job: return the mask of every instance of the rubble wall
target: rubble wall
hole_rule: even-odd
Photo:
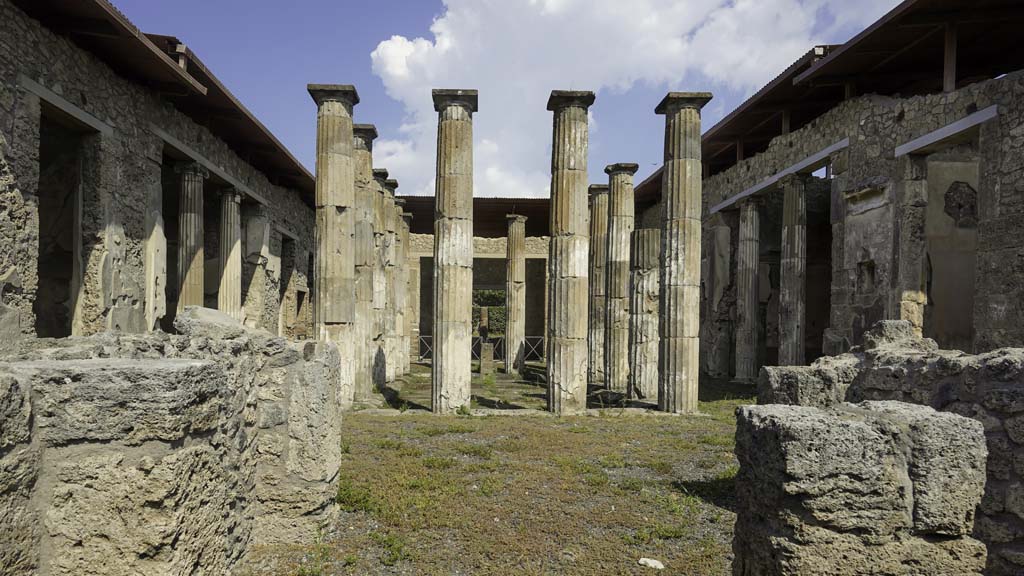
[[[865,344],[844,355],[823,358],[808,367],[764,367],[758,385],[758,404],[783,404],[825,408],[844,402],[892,400],[928,406],[937,410],[953,413],[979,421],[984,429],[988,452],[985,491],[977,512],[974,535],[988,546],[988,574],[1001,576],[1024,573],[1024,477],[1024,349],[1005,348],[977,355],[940,350],[934,341],[916,337],[909,321],[884,321],[865,333]]]
[[[178,317],[177,327],[184,335],[102,335],[54,340],[28,340],[0,355],[0,561],[5,574],[20,575],[227,573],[253,546],[312,541],[320,522],[332,515],[341,447],[337,384],[341,358],[333,343],[290,343],[263,332],[250,330],[212,310],[190,309]]]
[[[14,271],[21,282],[3,295],[4,304],[17,312],[14,323],[22,334],[34,334],[33,304],[38,284],[37,267],[39,232],[38,202],[40,126],[44,103],[22,85],[22,77],[34,81],[112,128],[111,134],[89,133],[82,138],[82,291],[75,322],[75,334],[88,335],[111,329],[139,333],[151,329],[164,309],[167,249],[161,214],[163,142],[150,127],[156,127],[184,143],[262,196],[269,203],[270,239],[280,245],[280,227],[297,236],[300,274],[306,275],[305,255],[312,252],[313,212],[295,190],[275,185],[208,129],[177,110],[157,92],[120,76],[101,60],[66,37],[55,33],[14,6],[9,0],[0,0],[0,206],[0,278]],[[258,310],[250,310],[254,325],[276,332],[279,314],[277,272],[256,260],[256,287],[264,287]],[[206,202],[219,204],[212,181],[207,181]],[[147,294],[147,273],[155,278],[160,288]],[[217,259],[217,251],[205,254],[208,261]]]

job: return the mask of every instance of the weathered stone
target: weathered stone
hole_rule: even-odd
[[[506,323],[505,346],[505,371],[510,374],[521,374],[525,364],[526,310],[526,268],[525,249],[526,240],[525,233],[526,217],[509,214],[508,219],[508,228],[506,264]]]
[[[735,379],[742,381],[750,381],[756,379],[758,372],[758,358],[760,302],[759,295],[760,231],[760,208],[758,200],[753,199],[743,202],[740,208],[739,245],[737,251],[737,283],[736,313],[737,319],[735,340],[736,344]]]
[[[609,190],[608,185],[590,185],[589,190],[589,211],[588,290],[588,386],[601,386],[605,385],[606,319],[608,302],[607,293]]]
[[[176,165],[176,172],[180,178],[179,217],[178,228],[178,268],[179,286],[177,307],[179,312],[188,306],[203,306],[204,274],[203,183],[209,176],[208,171],[196,162],[188,162]]]
[[[659,313],[660,230],[642,229],[632,232],[631,253],[631,279],[629,345],[629,398],[652,400],[658,395]]]
[[[605,292],[606,308],[604,321],[605,331],[605,381],[607,389],[624,395],[628,394],[630,366],[629,362],[630,286],[630,266],[631,240],[634,224],[634,199],[633,176],[638,168],[637,164],[616,164],[606,167],[605,171],[609,176],[609,195],[607,245],[606,288]]]
[[[201,307],[187,307],[175,317],[174,325],[175,329],[179,334],[193,338],[207,338],[217,340],[226,340],[240,337],[248,331],[238,320],[220,311]]]
[[[354,233],[355,273],[355,307],[357,357],[354,372],[354,396],[356,402],[367,402],[372,398],[375,391],[373,376],[373,367],[376,351],[374,330],[376,321],[373,303],[375,276],[378,272],[376,268],[374,214],[377,204],[377,190],[373,172],[373,143],[377,136],[377,129],[372,125],[358,124],[353,127],[353,155],[355,166],[355,229]]]

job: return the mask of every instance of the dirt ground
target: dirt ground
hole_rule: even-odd
[[[429,414],[429,367],[419,366],[388,394],[390,410],[364,410],[346,415],[338,501],[341,516],[324,527],[318,541],[256,551],[252,572],[303,575],[366,574],[450,575],[559,574],[600,575],[657,573],[712,576],[730,574],[733,509],[735,406],[753,402],[753,389],[713,381],[702,385],[701,416],[681,417],[614,408],[595,409],[587,416],[560,418],[518,410],[544,407],[544,390],[538,381],[512,381],[500,375],[474,380],[474,413],[487,415],[436,417]],[[661,572],[638,565],[639,558],[655,558],[667,567]],[[595,408],[610,403],[606,395],[592,395]]]

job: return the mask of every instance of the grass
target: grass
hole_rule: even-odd
[[[753,400],[738,396],[701,403],[703,417],[687,418],[615,415],[555,419],[541,416],[440,417],[416,411],[398,416],[362,413],[345,414],[345,454],[340,475],[337,500],[341,514],[326,543],[313,541],[291,553],[305,575],[327,574],[376,575],[394,574],[451,575],[639,574],[636,561],[644,556],[665,562],[667,574],[727,575],[730,571],[736,460],[732,454],[735,407]],[[279,573],[299,574],[296,567]],[[500,378],[496,387],[505,395]]]

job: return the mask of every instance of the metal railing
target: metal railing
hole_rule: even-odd
[[[525,341],[525,361],[542,361],[545,357],[545,338],[541,336],[526,336]],[[418,361],[428,361],[432,359],[433,353],[433,337],[420,335],[419,340],[419,348]],[[505,336],[496,336],[488,338],[489,342],[494,345],[494,361],[504,361]],[[472,359],[479,362],[482,345],[482,337],[474,336],[472,340]]]

